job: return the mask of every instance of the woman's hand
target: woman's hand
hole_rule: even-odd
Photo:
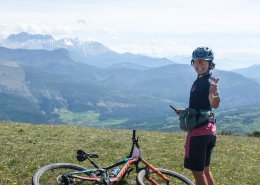
[[[210,87],[209,100],[211,107],[216,108],[218,108],[220,103],[220,100],[218,88],[218,84],[219,78],[215,78],[217,79],[211,79],[210,83]]]
[[[177,108],[179,109],[176,109],[176,114],[178,114],[178,115],[185,109],[181,108]]]
[[[211,96],[214,96],[212,97],[217,96],[219,95],[218,88],[218,84],[219,78],[215,78],[217,79],[211,79],[210,84],[210,92]]]

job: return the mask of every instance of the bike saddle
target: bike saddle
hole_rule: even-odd
[[[87,159],[88,158],[98,158],[100,157],[96,154],[93,154],[87,153],[82,150],[78,150],[77,153],[77,160],[81,162]]]

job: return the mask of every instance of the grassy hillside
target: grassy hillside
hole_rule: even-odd
[[[60,126],[0,123],[0,184],[25,185],[30,184],[32,175],[38,168],[51,163],[62,162],[66,162],[79,164],[75,158],[75,154],[78,149],[83,149],[89,152],[97,153],[101,156],[99,160],[101,165],[108,165],[124,157],[128,154],[130,147],[132,130],[117,130],[86,128],[75,126]],[[213,155],[212,168],[217,184],[221,185],[238,184],[244,185],[248,184],[253,185],[259,184],[260,180],[260,139],[251,137],[229,136],[218,136],[217,146]],[[156,166],[177,171],[193,179],[190,172],[183,168],[183,158],[185,134],[181,133],[168,133],[158,132],[138,131],[139,138],[143,153],[144,158]],[[84,162],[80,165],[89,166],[88,162]]]
[[[260,131],[260,106],[253,106],[251,107],[244,107],[236,108],[225,110],[220,110],[220,111],[216,113],[218,128],[220,130],[228,132],[229,131],[233,133],[234,134],[239,134],[239,135],[251,133],[255,131]]]

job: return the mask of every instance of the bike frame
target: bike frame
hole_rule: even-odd
[[[156,168],[152,165],[146,161],[140,156],[132,157],[135,146],[139,151],[140,152],[141,150],[138,144],[138,138],[136,138],[136,130],[133,130],[132,145],[132,147],[130,153],[127,157],[127,158],[121,161],[107,167],[99,167],[91,158],[87,156],[86,159],[88,159],[95,168],[93,169],[87,169],[83,171],[77,171],[66,174],[66,176],[84,181],[93,181],[100,182],[104,179],[109,179],[109,183],[114,183],[119,181],[126,175],[128,170],[135,166],[136,172],[138,173],[141,169],[146,169],[146,176],[145,176],[148,181],[155,185],[159,185],[156,181],[149,176],[149,172],[151,171],[155,173],[168,184],[170,180],[168,177],[163,174]],[[117,175],[117,176],[111,178],[108,174],[108,170],[113,168],[117,166],[121,165],[124,164],[123,168],[121,170]],[[79,175],[80,174],[90,174],[94,172],[100,172],[101,177],[90,177]],[[146,166],[143,168],[139,168],[138,166],[140,162]]]

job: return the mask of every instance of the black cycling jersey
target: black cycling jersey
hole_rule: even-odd
[[[211,76],[211,74],[206,74],[200,77],[199,75],[198,77],[194,82],[191,88],[190,92],[189,107],[198,110],[211,110],[211,108],[209,100],[209,94],[210,84],[209,79]]]

